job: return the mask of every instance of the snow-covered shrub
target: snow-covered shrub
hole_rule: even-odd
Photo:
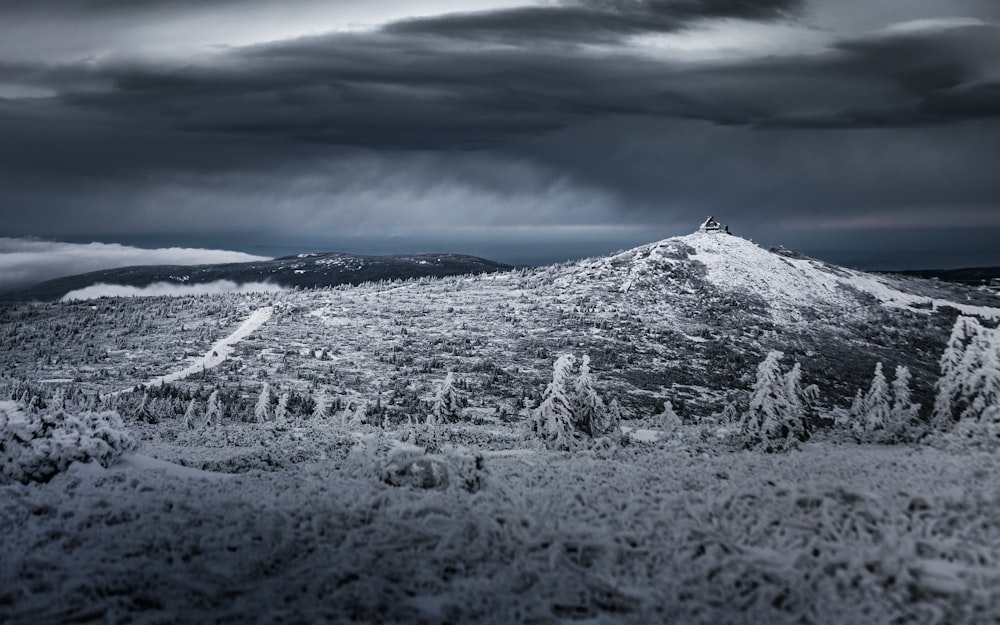
[[[801,442],[810,438],[799,384],[800,370],[796,365],[788,375],[782,375],[780,363],[784,353],[773,349],[759,366],[748,409],[740,423],[740,437],[742,445],[749,449],[757,449],[767,452],[785,451],[795,447]]]
[[[58,410],[52,411],[30,412],[17,402],[0,402],[0,483],[37,481],[46,482],[76,461],[86,462],[95,461],[107,468],[122,454],[135,448],[137,444],[133,436],[126,431],[119,415],[115,412],[88,412],[71,414]]]
[[[390,441],[379,433],[372,433],[361,438],[349,454],[349,460],[357,472],[365,476],[375,478],[390,485],[442,490],[452,489],[475,492],[485,486],[488,475],[483,456],[464,447],[444,446],[439,453],[429,453],[425,447],[406,442]]]

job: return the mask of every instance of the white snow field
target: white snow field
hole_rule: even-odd
[[[565,454],[539,451],[525,457],[490,456],[488,484],[478,492],[388,486],[341,461],[309,463],[278,471],[253,471],[220,481],[131,463],[107,470],[76,466],[47,484],[2,486],[3,559],[0,565],[0,616],[4,623],[113,622],[150,623],[674,623],[995,623],[1000,617],[1000,506],[993,476],[1000,467],[995,453],[953,454],[925,448],[821,444],[782,456],[740,453],[694,455],[648,445],[598,453]]]
[[[123,623],[162,625],[195,623],[774,624],[995,624],[1000,620],[1000,445],[991,422],[936,429],[930,417],[943,353],[951,340],[957,365],[1000,350],[997,297],[944,283],[868,274],[768,250],[735,236],[697,232],[602,258],[504,273],[270,293],[169,298],[128,298],[0,306],[0,407],[18,418],[0,423],[0,485],[0,624]],[[569,354],[588,364],[591,387],[627,434],[589,437],[570,451],[549,450],[530,426],[554,376],[553,365]],[[814,432],[810,440],[782,454],[740,449],[734,442],[764,358],[816,388],[802,407]],[[905,369],[912,373],[912,400],[924,406],[905,444],[862,444],[843,424],[856,393],[869,389],[875,371]],[[978,317],[976,336],[951,332],[960,313]],[[980,400],[1000,377],[980,375]]]

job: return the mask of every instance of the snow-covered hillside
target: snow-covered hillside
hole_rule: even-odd
[[[915,288],[916,282],[903,280],[896,276],[882,276],[850,269],[776,250],[765,249],[741,237],[719,233],[696,232],[689,235],[670,239],[628,251],[605,261],[610,266],[624,261],[631,267],[630,276],[621,287],[627,291],[644,282],[655,281],[679,262],[703,266],[707,269],[706,279],[719,289],[757,294],[767,302],[776,320],[786,322],[801,320],[818,307],[847,310],[871,303],[858,298],[858,292],[872,296],[883,306],[932,310],[943,305],[955,308],[965,313],[994,318],[1000,315],[1000,301],[983,300],[994,305],[972,305],[937,296],[927,290],[931,286],[926,283]]]
[[[988,427],[941,434],[929,420],[943,351],[982,374],[999,346],[1000,301],[988,294],[958,286],[847,270],[720,232],[698,232],[607,256],[542,268],[273,293],[164,298],[120,298],[0,307],[0,391],[16,418],[3,434],[32,454],[0,450],[15,479],[0,489],[0,622],[74,622],[695,623],[996,622],[1000,556],[995,518],[1000,508],[988,478],[998,465],[996,438]],[[768,454],[732,446],[742,418],[762,395],[792,393],[813,440],[788,453]],[[881,446],[841,425],[867,402],[919,414],[906,445]],[[584,398],[600,409],[601,431],[571,451],[558,450],[538,433],[554,423],[544,414]],[[980,398],[990,398],[1000,375],[975,380]],[[896,407],[889,407],[884,370],[897,373]],[[770,363],[776,387],[761,387],[761,361]],[[98,441],[128,441],[111,455]],[[960,314],[978,316],[980,322],[954,323]],[[964,392],[957,373],[948,391]],[[73,436],[91,446],[78,454]]]

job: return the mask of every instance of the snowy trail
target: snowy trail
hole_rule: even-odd
[[[213,344],[206,353],[195,360],[184,369],[151,379],[142,384],[146,386],[153,386],[176,381],[210,368],[216,367],[230,357],[236,344],[250,335],[270,319],[273,313],[273,307],[268,306],[256,310],[232,333]],[[126,389],[109,394],[114,395],[125,392],[130,389]]]

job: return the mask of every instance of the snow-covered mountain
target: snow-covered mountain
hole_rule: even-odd
[[[876,362],[910,367],[919,399],[928,400],[937,371],[937,362],[951,326],[960,312],[994,318],[1000,315],[1000,304],[994,296],[957,285],[849,270],[783,250],[766,250],[743,238],[719,232],[695,232],[608,256],[538,268],[324,290],[138,303],[125,299],[34,309],[49,317],[33,324],[84,324],[83,341],[37,348],[61,353],[56,361],[38,366],[38,354],[9,336],[6,347],[16,375],[57,379],[78,378],[85,387],[107,392],[155,380],[192,366],[190,361],[260,308],[271,308],[275,315],[235,352],[245,354],[236,371],[223,380],[208,370],[197,383],[237,381],[242,368],[259,369],[278,385],[304,389],[322,375],[374,403],[386,389],[406,387],[409,398],[391,406],[394,417],[402,418],[416,397],[429,391],[443,370],[454,370],[476,389],[482,404],[513,412],[522,398],[537,393],[558,353],[589,354],[608,388],[632,414],[645,414],[670,397],[682,410],[715,412],[746,391],[756,364],[770,350],[777,348],[802,365],[806,378],[819,385],[829,406],[841,405],[869,380]],[[282,259],[282,271],[323,271],[323,267],[353,267],[354,257],[322,255]],[[121,320],[137,315],[143,319],[141,336],[121,330]],[[13,308],[3,315],[22,315],[24,308]],[[83,357],[101,353],[97,364]],[[109,341],[124,348],[107,350]]]
[[[268,283],[282,287],[319,288],[370,281],[407,279],[431,276],[444,276],[507,270],[509,265],[481,258],[458,254],[364,255],[328,252],[324,253],[306,253],[265,261],[187,266],[134,266],[97,271],[54,279],[17,292],[0,295],[0,301],[48,301],[57,300],[69,293],[99,284],[114,285],[142,288],[155,284],[192,285],[226,281],[236,284]]]
[[[696,232],[690,235],[669,239],[637,248],[610,258],[604,264],[628,264],[631,273],[621,286],[626,291],[635,288],[660,288],[657,284],[665,278],[670,282],[679,265],[683,276],[703,266],[706,280],[723,291],[754,294],[762,298],[776,321],[795,322],[811,318],[818,308],[844,310],[877,304],[889,308],[925,310],[947,305],[971,314],[993,316],[1000,301],[989,297],[974,297],[964,291],[890,275],[880,275],[849,269],[806,257],[782,248],[766,249],[738,236],[709,232]],[[967,303],[973,299],[981,305]]]
[[[948,428],[910,420],[919,436],[897,439],[855,437],[855,424],[879,414],[866,399],[845,423],[837,423],[859,388],[889,413],[886,372],[895,371],[892,409],[929,415],[935,381],[950,381],[945,397],[972,379],[991,403],[1000,393],[997,297],[968,287],[852,271],[708,229],[607,256],[547,267],[281,292],[0,304],[0,502],[0,617],[2,623],[131,620],[138,622],[623,623],[995,623],[1000,616],[1000,506],[991,477],[1000,469],[1000,424],[970,419]],[[762,390],[813,437],[791,454],[736,444]],[[546,446],[558,396],[580,413],[582,397],[608,427],[577,447]],[[913,372],[912,395],[899,385],[901,364]],[[286,259],[305,272],[323,257]],[[941,376],[939,361],[951,362],[954,376]]]

